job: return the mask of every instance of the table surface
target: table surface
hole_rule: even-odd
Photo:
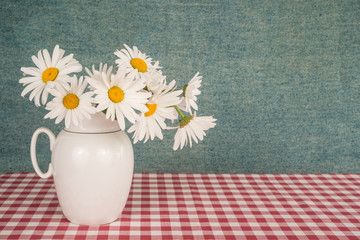
[[[41,179],[33,173],[3,173],[0,178],[1,187],[0,212],[0,239],[312,239],[360,239],[360,174],[191,174],[135,173],[130,194],[121,218],[110,224],[97,227],[79,226],[68,222],[63,215],[56,196],[53,179]]]

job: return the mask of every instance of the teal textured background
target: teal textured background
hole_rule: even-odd
[[[135,144],[135,171],[140,172],[290,173],[311,173],[360,172],[360,1],[307,1],[303,0],[295,1],[235,1],[182,1],[170,0],[148,1],[25,1],[1,0],[0,5],[0,73],[1,109],[0,138],[1,172],[33,171],[30,160],[29,147],[32,134],[39,126],[47,126],[57,134],[64,124],[55,125],[53,120],[43,120],[46,111],[19,95],[23,88],[17,81],[23,76],[19,68],[33,66],[31,58],[38,50],[46,48],[51,51],[56,44],[73,55],[85,68],[104,62],[113,65],[116,58],[113,52],[125,43],[138,48],[160,62],[168,81],[176,79],[179,86],[183,86],[198,70],[203,77],[198,115],[212,115],[218,119],[216,128],[209,130],[203,142],[175,153],[172,149],[174,132],[166,132],[163,140]],[[50,156],[47,137],[43,136],[39,139],[38,157],[42,169],[46,171]]]

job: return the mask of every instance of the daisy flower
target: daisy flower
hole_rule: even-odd
[[[144,143],[150,138],[152,140],[156,137],[163,139],[162,129],[166,129],[165,119],[177,119],[177,115],[175,110],[173,106],[178,104],[181,100],[178,96],[183,92],[181,90],[173,91],[176,83],[174,79],[168,86],[164,84],[155,91],[149,101],[146,105],[149,110],[145,113],[141,113],[140,118],[130,127],[128,131],[129,133],[134,132],[133,138],[135,143],[144,139],[145,137]]]
[[[216,125],[215,123],[216,119],[211,116],[196,117],[196,112],[191,116],[182,116],[182,119],[180,121],[180,125],[176,133],[174,138],[175,140],[173,148],[173,150],[177,150],[180,147],[181,150],[189,141],[190,147],[192,147],[192,140],[193,140],[197,143],[198,143],[198,139],[203,141],[203,137],[206,135],[205,132],[207,130],[214,127]]]
[[[104,72],[109,80],[112,73],[113,67],[114,66],[109,66],[109,69],[105,63],[104,66],[101,62],[99,65],[99,70],[96,70],[94,64],[92,67],[92,72],[87,68],[85,68],[86,71],[90,77],[91,78],[100,81],[102,81],[102,73]],[[94,90],[94,88],[90,86],[90,90]]]
[[[129,78],[138,79],[142,78],[149,82],[154,81],[152,80],[157,78],[161,77],[161,72],[158,71],[159,67],[159,63],[158,61],[152,64],[152,59],[148,57],[145,53],[140,52],[135,45],[132,50],[128,45],[124,44],[126,49],[123,49],[115,51],[114,54],[119,57],[116,61],[119,68],[127,74]]]
[[[96,112],[95,108],[92,106],[93,98],[92,99],[93,92],[89,92],[83,93],[87,85],[87,81],[83,81],[83,77],[80,77],[78,82],[75,74],[70,81],[71,85],[66,88],[62,86],[49,90],[54,97],[55,98],[46,105],[45,109],[51,111],[46,114],[44,118],[48,118],[52,119],[56,118],[55,123],[57,124],[65,118],[65,127],[69,128],[72,123],[76,125],[81,125],[81,122],[84,117],[90,120],[92,114]]]
[[[166,77],[162,75],[161,71],[156,71],[158,72],[154,73],[152,78],[145,79],[145,83],[148,90],[152,92],[155,92],[159,86],[161,88],[165,83],[166,85]]]
[[[36,67],[22,67],[21,70],[24,74],[24,77],[19,80],[19,83],[22,83],[25,87],[21,94],[24,97],[27,93],[31,92],[29,99],[31,102],[34,98],[35,106],[40,106],[40,94],[41,96],[41,102],[44,106],[46,104],[48,97],[49,90],[55,86],[61,85],[64,87],[66,87],[69,80],[68,74],[79,72],[82,70],[81,64],[73,58],[73,54],[68,55],[64,57],[65,50],[60,49],[57,44],[54,49],[51,58],[47,49],[38,52],[37,57],[34,54],[32,57],[33,62],[35,63]],[[26,75],[32,75],[27,77]]]
[[[135,123],[135,119],[139,117],[135,110],[142,112],[147,112],[148,110],[145,104],[147,103],[151,93],[141,91],[145,86],[143,81],[128,79],[120,70],[115,74],[111,74],[109,75],[104,72],[101,72],[101,81],[88,77],[87,80],[94,89],[95,94],[96,94],[94,102],[98,104],[97,109],[98,112],[106,110],[106,118],[113,120],[116,118],[121,129],[125,130],[125,118],[129,120],[131,123]]]
[[[198,107],[196,103],[197,97],[195,97],[201,93],[199,89],[201,85],[202,80],[202,76],[201,75],[200,77],[198,72],[189,82],[189,83],[184,86],[183,91],[183,96],[182,101],[179,105],[179,108],[183,110],[192,114],[191,108],[198,110]]]

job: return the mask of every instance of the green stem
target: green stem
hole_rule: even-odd
[[[178,106],[174,106],[176,110],[179,114],[181,117],[182,118],[184,118],[184,116],[180,109],[179,110]]]

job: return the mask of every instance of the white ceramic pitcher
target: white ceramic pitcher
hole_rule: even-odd
[[[46,178],[53,177],[58,198],[60,205],[65,216],[68,220],[76,224],[85,225],[99,225],[109,223],[115,221],[120,217],[128,197],[133,175],[134,157],[132,144],[129,138],[125,132],[121,131],[116,121],[105,119],[104,113],[97,113],[89,120],[84,120],[81,127],[72,126],[61,131],[57,137],[47,128],[41,127],[34,132],[31,142],[31,158],[33,166],[37,174],[42,178]],[[48,170],[45,174],[39,168],[36,157],[36,144],[38,136],[41,132],[47,134],[50,140],[50,149],[52,155]]]

